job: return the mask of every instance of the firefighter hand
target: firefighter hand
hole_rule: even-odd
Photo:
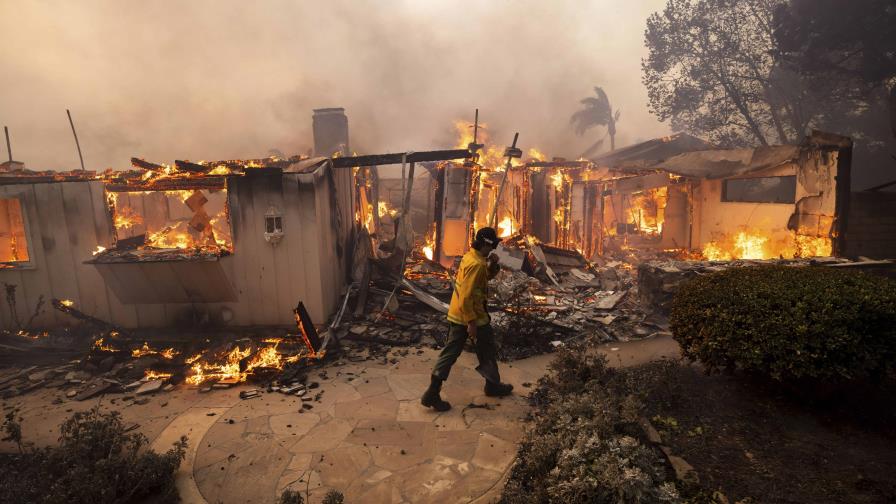
[[[500,269],[499,258],[493,254],[488,256],[487,260],[488,264],[487,268],[488,268],[489,277],[492,277],[497,274]]]
[[[468,338],[473,339],[475,339],[477,334],[477,326],[475,321],[471,321],[467,323],[467,330]]]

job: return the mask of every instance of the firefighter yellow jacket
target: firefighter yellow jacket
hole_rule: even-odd
[[[491,321],[485,309],[485,304],[487,296],[488,270],[486,258],[474,249],[470,249],[461,260],[457,275],[447,317],[450,322],[463,325],[475,320],[477,326],[485,326]]]

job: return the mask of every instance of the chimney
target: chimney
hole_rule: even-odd
[[[345,156],[349,154],[348,121],[343,108],[324,108],[313,110],[313,131],[315,156],[331,157],[337,153]]]

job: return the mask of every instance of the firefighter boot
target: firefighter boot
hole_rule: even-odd
[[[431,407],[439,412],[443,412],[449,410],[451,407],[450,403],[442,400],[440,394],[442,383],[441,379],[433,375],[431,378],[431,383],[429,387],[423,395],[421,399],[421,404],[426,407]]]
[[[487,396],[494,397],[498,397],[510,395],[513,388],[513,384],[499,383],[501,382],[495,383],[490,381],[486,381],[484,391]]]

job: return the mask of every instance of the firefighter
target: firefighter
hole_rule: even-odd
[[[489,255],[498,245],[500,241],[495,230],[489,226],[477,231],[472,247],[462,259],[457,274],[448,313],[449,331],[446,344],[433,368],[431,376],[431,384],[421,398],[421,405],[440,411],[447,411],[452,406],[440,398],[441,385],[448,377],[452,366],[460,355],[468,337],[474,341],[479,365],[476,369],[486,380],[484,390],[486,395],[494,397],[510,395],[513,385],[501,383],[497,363],[497,352],[489,316],[486,310],[487,290],[487,283],[499,270],[497,257]]]

